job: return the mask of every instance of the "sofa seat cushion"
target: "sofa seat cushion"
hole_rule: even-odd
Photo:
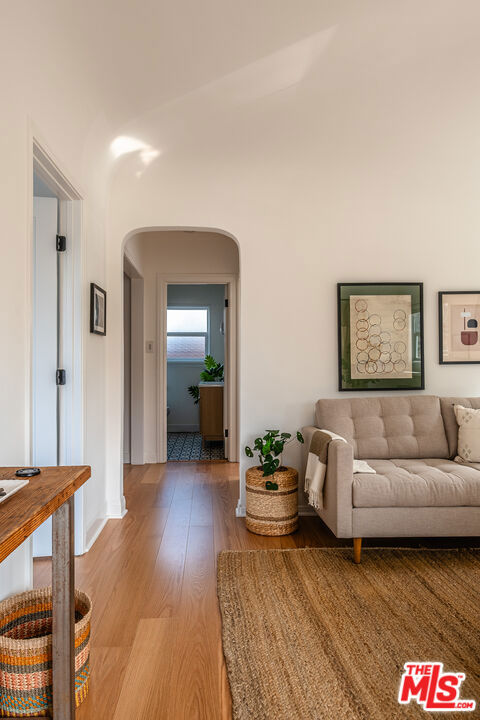
[[[353,477],[353,506],[358,508],[363,507],[433,507],[480,506],[480,463],[461,464],[445,459],[422,459],[368,460],[368,464],[375,470],[376,474],[356,473]]]

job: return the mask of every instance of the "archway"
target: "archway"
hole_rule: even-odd
[[[225,435],[226,458],[235,463],[238,459],[238,348],[239,274],[239,256],[237,241],[226,233],[216,230],[196,228],[152,228],[130,233],[124,243],[124,252],[127,263],[135,268],[142,280],[144,288],[144,318],[145,340],[141,339],[142,348],[144,380],[144,416],[145,417],[143,463],[165,462],[167,458],[167,336],[166,328],[167,308],[167,290],[173,286],[200,287],[224,286],[228,305],[225,311],[225,379],[223,420]],[[185,365],[181,369],[185,376]],[[132,438],[135,431],[132,426]]]

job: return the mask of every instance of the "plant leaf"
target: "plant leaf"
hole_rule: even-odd
[[[275,455],[279,455],[283,452],[284,448],[284,442],[279,440],[274,443],[273,450]]]
[[[216,366],[216,362],[212,355],[206,355],[204,360],[205,366],[207,370],[212,369]]]
[[[287,439],[291,438],[291,434],[286,432],[282,433],[281,434],[281,438],[286,439]]]
[[[194,385],[192,385],[188,387],[188,391],[191,396],[194,400],[194,404],[198,404],[199,400],[199,387]]]
[[[302,434],[298,431],[297,432],[297,440],[302,444],[304,443],[304,439]]]
[[[270,481],[266,481],[265,484],[266,489],[269,490],[278,490],[278,484],[274,482]]]
[[[274,462],[267,462],[262,465],[263,472],[263,476],[266,477],[274,474],[276,469]]]
[[[245,449],[245,454],[249,457],[251,458],[254,457],[254,453],[253,452],[249,446],[246,446]]]

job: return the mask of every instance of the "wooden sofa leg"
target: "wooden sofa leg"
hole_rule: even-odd
[[[361,560],[361,554],[362,538],[354,538],[353,540],[354,554],[354,563],[356,564],[360,564]]]

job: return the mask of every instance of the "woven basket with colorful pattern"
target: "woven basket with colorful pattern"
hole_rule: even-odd
[[[0,603],[0,717],[38,717],[52,714],[52,589],[49,587],[35,590],[16,595]],[[75,590],[75,696],[77,708],[88,694],[89,673],[91,600],[85,593]]]

